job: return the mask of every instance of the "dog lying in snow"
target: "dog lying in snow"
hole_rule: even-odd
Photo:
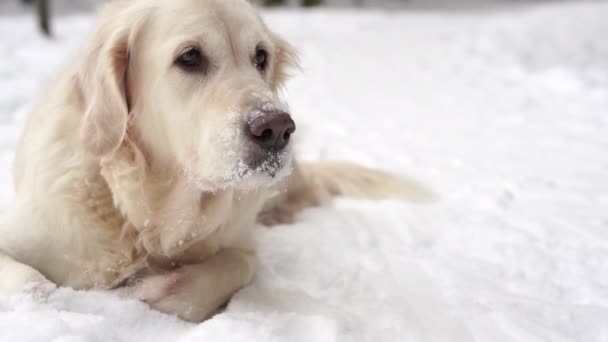
[[[110,2],[101,10],[101,18],[85,50],[31,113],[18,148],[15,165],[16,199],[0,216],[0,294],[6,295],[29,290],[43,297],[50,283],[80,289],[112,289],[144,301],[154,308],[195,322],[207,318],[253,278],[255,267],[255,247],[252,235],[258,219],[266,223],[289,222],[300,208],[324,204],[329,196],[342,194],[375,198],[394,196],[416,197],[424,194],[408,183],[384,173],[350,165],[334,163],[296,165],[292,162],[290,140],[297,126],[277,94],[296,58],[291,47],[267,28],[253,8],[246,0],[134,0]]]

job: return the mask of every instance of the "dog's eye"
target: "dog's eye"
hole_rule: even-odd
[[[202,54],[198,48],[192,47],[188,47],[183,50],[176,60],[176,64],[183,69],[187,71],[204,71],[206,64],[206,58]]]
[[[262,72],[266,70],[267,65],[268,55],[267,51],[262,48],[257,48],[255,54],[254,63],[257,69]]]

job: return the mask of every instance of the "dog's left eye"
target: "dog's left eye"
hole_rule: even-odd
[[[262,48],[257,48],[255,54],[254,63],[257,69],[262,72],[266,70],[267,65],[268,55],[267,51]]]

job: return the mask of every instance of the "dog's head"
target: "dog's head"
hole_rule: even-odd
[[[282,175],[289,166],[291,156],[289,140],[296,127],[286,107],[280,100],[278,94],[290,66],[295,65],[295,57],[290,46],[267,28],[252,6],[246,0],[133,0],[111,2],[102,12],[102,19],[94,34],[92,46],[88,49],[80,67],[79,77],[82,85],[86,111],[80,135],[90,153],[101,157],[111,155],[129,138],[142,152],[148,164],[179,169],[199,188],[210,191],[229,186],[247,186],[250,179],[262,179],[268,183]]]

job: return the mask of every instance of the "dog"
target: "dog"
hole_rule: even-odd
[[[297,127],[278,91],[298,61],[293,48],[265,25],[252,5],[244,0],[115,0],[102,7],[99,21],[85,49],[73,65],[67,69],[30,114],[17,149],[14,172],[16,197],[0,217],[0,295],[30,292],[43,299],[56,285],[82,289],[105,289],[146,302],[153,308],[195,323],[210,317],[229,300],[232,294],[253,280],[256,265],[254,235],[256,223],[274,224],[292,222],[295,214],[305,207],[324,205],[337,195],[371,198],[425,198],[426,192],[410,182],[383,172],[343,163],[294,163],[291,138]]]

